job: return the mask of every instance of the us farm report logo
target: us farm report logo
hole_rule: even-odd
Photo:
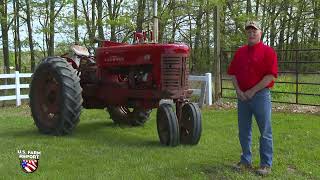
[[[27,150],[29,151],[23,150],[18,150],[18,152],[20,163],[20,167],[22,168],[23,172],[28,173],[32,173],[36,171],[39,166],[39,161],[41,153],[40,151],[33,151]]]

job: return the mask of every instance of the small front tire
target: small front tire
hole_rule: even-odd
[[[177,146],[179,143],[180,136],[179,135],[179,126],[177,117],[174,111],[173,110],[173,105],[164,103],[159,106],[157,113],[157,128],[160,141],[161,144],[168,146]]]

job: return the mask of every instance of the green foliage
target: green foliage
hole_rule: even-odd
[[[319,37],[320,31],[319,25],[320,15],[316,11],[320,3],[317,1],[281,1],[277,0],[255,1],[236,1],[214,0],[199,0],[167,1],[163,0],[159,2],[158,16],[160,23],[160,33],[163,34],[163,42],[170,42],[173,35],[176,42],[181,42],[187,44],[191,47],[200,47],[196,59],[194,72],[201,73],[212,71],[214,58],[213,51],[207,52],[208,47],[210,49],[217,45],[214,42],[214,31],[215,27],[214,16],[216,6],[221,6],[220,19],[221,31],[219,35],[222,49],[234,49],[247,43],[243,28],[246,21],[250,19],[258,20],[263,27],[264,41],[269,44],[273,44],[275,48],[301,48],[306,49],[313,48],[320,49]],[[55,21],[55,42],[56,54],[59,54],[64,47],[60,45],[70,43],[75,40],[74,33],[74,26],[78,24],[80,40],[88,42],[88,31],[82,1],[78,1],[77,21],[74,20],[73,0],[60,0],[55,2],[55,14],[61,6],[62,10],[57,15]],[[111,32],[111,26],[114,26],[117,41],[128,42],[136,28],[136,22],[138,5],[137,1],[131,1],[127,0],[121,1],[112,1],[112,10],[116,10],[115,6],[121,2],[118,14],[109,13],[108,8],[108,3],[103,2],[102,18],[102,22],[105,38],[110,40]],[[46,37],[50,32],[47,6],[49,2],[44,0],[38,1],[31,0],[30,2],[35,48],[44,54],[48,54],[47,41],[42,39]],[[94,36],[97,36],[97,7],[91,7],[93,2],[84,0],[84,2],[89,20],[90,28],[95,30]],[[147,1],[147,6],[145,10],[144,25],[145,30],[149,29],[152,24],[152,15],[153,1]],[[25,1],[19,1],[21,8],[19,13],[21,29],[27,29],[25,19]],[[319,71],[320,63],[312,65],[310,64],[301,64],[301,71]],[[8,17],[0,17],[6,18],[8,22],[14,22],[15,15],[12,6],[13,1],[8,1]],[[306,60],[314,61],[318,60],[320,55],[315,53],[301,55],[301,59]],[[196,34],[196,21],[200,21],[201,26],[199,40],[198,44],[195,44]],[[27,48],[29,44],[25,35],[21,32],[23,52]],[[13,38],[12,33],[9,36],[9,46],[13,48]],[[94,17],[95,23],[92,24],[92,9],[95,10]],[[280,42],[280,33],[283,29],[283,42]],[[270,42],[272,33],[274,34],[273,41],[275,42]],[[24,63],[30,61],[23,58]],[[296,36],[298,41],[293,41]],[[10,30],[15,29],[11,25]],[[200,20],[196,17],[200,15]],[[209,29],[209,34],[207,31],[207,26]]]

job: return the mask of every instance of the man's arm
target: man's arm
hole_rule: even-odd
[[[231,76],[233,84],[233,85],[236,90],[237,97],[241,100],[243,101],[247,100],[247,98],[244,93],[239,87],[236,77],[233,75]]]
[[[261,81],[253,87],[252,88],[248,90],[244,93],[247,99],[251,99],[256,93],[267,86],[270,82],[274,80],[274,75],[268,74],[269,75],[265,75]]]

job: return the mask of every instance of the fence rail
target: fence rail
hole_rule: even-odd
[[[316,106],[320,106],[320,101],[316,103],[312,103],[308,102],[306,103],[301,101],[300,96],[312,96],[316,98],[320,96],[320,92],[304,92],[304,89],[299,89],[301,86],[306,85],[311,86],[315,89],[315,87],[320,87],[320,83],[316,81],[308,82],[303,82],[301,76],[305,75],[309,75],[320,76],[320,60],[319,62],[320,54],[320,49],[287,49],[283,50],[276,50],[278,55],[278,59],[279,75],[292,75],[292,81],[284,80],[278,80],[275,82],[284,85],[295,85],[294,91],[288,92],[289,91],[274,90],[270,91],[275,94],[282,94],[295,95],[294,102],[274,100],[273,102],[292,104],[309,105]],[[225,50],[221,52],[221,69],[226,70],[235,52],[234,50]],[[221,98],[236,99],[236,97],[224,96],[224,90],[232,90],[232,88],[224,86],[224,82],[232,80],[229,78],[225,78],[221,78]],[[226,73],[221,71],[221,77]]]
[[[4,85],[0,85],[0,90],[6,90],[15,89],[15,95],[5,96],[0,96],[0,101],[15,100],[16,100],[16,106],[20,106],[21,104],[21,100],[24,99],[28,99],[28,95],[21,95],[21,89],[27,89],[29,88],[29,84],[20,84],[20,78],[30,78],[32,75],[32,73],[18,73],[20,72],[16,70],[14,74],[0,74],[0,79],[11,79],[9,78],[15,79],[15,84]],[[201,81],[205,83],[205,88],[199,89],[192,89],[194,95],[200,95],[200,97],[204,97],[205,99],[205,104],[210,105],[212,105],[212,82],[211,73],[206,73],[205,76],[196,76],[190,75],[189,77],[189,81]]]
[[[30,73],[19,73],[19,71],[15,71],[15,73],[13,74],[0,74],[0,79],[7,79],[14,78],[15,80],[15,84],[5,85],[0,85],[0,90],[6,90],[15,89],[15,95],[5,96],[0,96],[0,101],[12,100],[16,100],[16,105],[19,106],[21,105],[21,100],[24,99],[28,99],[28,95],[22,95],[20,90],[24,88],[29,88],[29,84],[20,84],[20,78],[29,78],[33,75]]]

